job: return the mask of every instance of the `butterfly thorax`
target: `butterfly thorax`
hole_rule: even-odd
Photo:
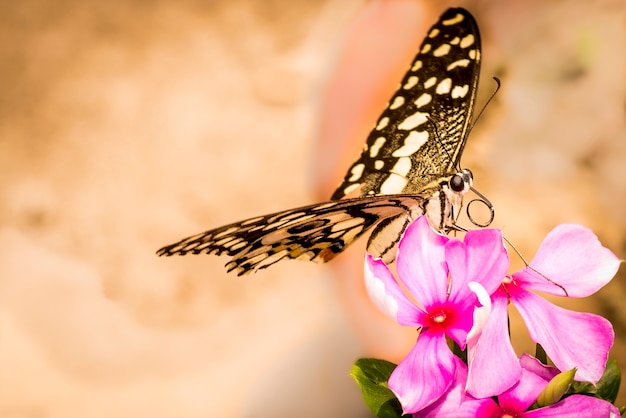
[[[391,263],[395,258],[397,245],[406,227],[420,215],[426,215],[432,228],[442,233],[455,228],[455,223],[462,208],[463,196],[472,188],[473,176],[470,170],[464,169],[459,172],[449,176],[439,178],[439,182],[424,192],[428,195],[414,195],[417,196],[425,196],[420,205],[411,206],[405,211],[389,217],[378,224],[370,236],[367,248],[368,253]]]

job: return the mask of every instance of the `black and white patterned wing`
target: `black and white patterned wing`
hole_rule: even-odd
[[[348,171],[342,183],[330,199],[384,194],[421,193],[436,189],[439,179],[456,171],[466,141],[478,85],[481,49],[478,26],[470,13],[460,7],[447,10],[430,30],[410,68],[368,137],[367,142],[360,157]]]
[[[225,265],[229,272],[234,270],[240,275],[265,268],[283,259],[294,259],[319,262],[326,262],[333,258],[357,238],[370,229],[382,219],[395,219],[408,225],[408,222],[424,212],[423,206],[424,198],[418,195],[396,195],[394,196],[376,196],[365,199],[361,198],[325,202],[257,217],[213,229],[184,239],[176,243],[164,247],[156,252],[161,256],[200,254],[230,255],[231,261]]]
[[[229,271],[235,270],[239,275],[267,267],[283,259],[293,259],[325,262],[333,258],[357,238],[373,228],[368,247],[369,253],[390,259],[401,234],[411,220],[426,212],[433,227],[440,229],[452,223],[462,202],[462,197],[472,183],[469,172],[454,176],[457,181],[448,183],[457,165],[465,142],[477,88],[480,56],[480,40],[477,26],[472,16],[464,9],[448,9],[431,29],[409,71],[370,135],[362,155],[352,167],[330,201],[245,220],[201,233],[162,248],[156,254],[166,256],[204,253],[230,256],[231,260],[226,266]]]

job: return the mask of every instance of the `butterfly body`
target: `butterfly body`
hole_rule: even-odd
[[[159,249],[157,255],[211,254],[231,256],[231,261],[225,266],[239,275],[267,267],[284,258],[322,262],[331,260],[357,238],[371,230],[367,251],[388,261],[393,260],[397,243],[402,233],[410,222],[425,213],[432,227],[442,232],[452,229],[462,206],[463,196],[472,186],[472,172],[459,169],[459,160],[466,141],[478,83],[480,60],[480,38],[476,22],[466,10],[457,8],[447,10],[430,30],[410,68],[370,134],[360,157],[349,169],[344,179],[329,201],[252,218],[200,233]]]

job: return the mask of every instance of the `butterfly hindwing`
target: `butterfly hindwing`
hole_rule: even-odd
[[[396,195],[394,196],[377,196],[366,199],[347,199],[316,204],[257,217],[217,228],[189,237],[160,249],[157,255],[214,254],[218,255],[225,254],[231,256],[231,260],[226,266],[228,271],[236,270],[239,275],[267,267],[284,258],[321,262],[326,262],[333,258],[357,238],[369,230],[381,220],[387,218],[422,214],[424,198],[418,195]]]
[[[433,187],[443,175],[449,174],[457,168],[466,139],[478,85],[480,61],[480,35],[474,18],[465,9],[455,8],[446,11],[429,31],[409,69],[367,139],[366,145],[360,157],[348,171],[343,182],[333,194],[332,199],[371,195],[405,193],[421,193]]]

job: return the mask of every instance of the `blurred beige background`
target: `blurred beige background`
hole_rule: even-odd
[[[473,131],[462,162],[475,173],[475,186],[496,205],[496,223],[529,259],[547,232],[563,221],[588,225],[621,259],[626,257],[626,169],[626,4],[620,0],[602,0],[594,2],[488,1],[431,2],[404,0],[237,1],[123,2],[105,5],[97,2],[27,0],[0,4],[0,417],[183,417],[369,416],[348,373],[355,358],[374,354],[398,361],[416,335],[413,329],[398,332],[393,323],[382,320],[363,296],[358,249],[326,266],[287,261],[254,276],[232,278],[222,267],[227,260],[215,257],[156,258],[155,249],[189,234],[240,219],[317,201],[325,196],[358,153],[366,135],[430,25],[448,5],[466,6],[478,19],[483,40],[483,64],[478,108],[493,89],[492,76],[500,76],[504,85]],[[623,274],[588,301],[558,301],[569,307],[603,314],[613,321],[618,337],[612,355],[626,365],[625,287]],[[515,332],[518,349],[529,349],[522,332]]]

